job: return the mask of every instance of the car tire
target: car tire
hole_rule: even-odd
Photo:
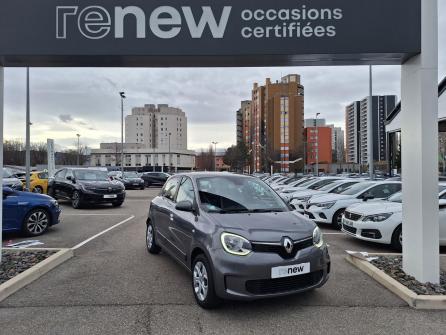
[[[147,181],[145,183],[145,187],[148,188],[151,186],[151,183]]]
[[[144,190],[145,188],[145,186],[141,186],[140,189],[140,190]]]
[[[198,254],[194,259],[192,263],[192,270],[191,277],[193,293],[197,303],[199,306],[205,309],[211,309],[217,307],[221,304],[221,299],[216,295],[212,269],[208,260],[204,254]]]
[[[74,209],[78,209],[82,208],[81,195],[79,191],[74,191],[72,197],[72,206]]]
[[[391,246],[394,249],[398,251],[401,251],[402,249],[402,227],[400,224],[395,230],[392,235]]]
[[[340,209],[334,213],[332,220],[332,224],[335,229],[340,230],[342,229],[342,216],[345,211],[345,209]]]
[[[48,195],[54,199],[57,199],[55,194],[55,190],[52,188],[48,188],[47,193],[48,191]]]
[[[124,201],[121,201],[117,202],[113,202],[112,205],[114,207],[118,207],[122,206],[122,205]]]
[[[25,235],[30,236],[37,236],[41,235],[46,232],[50,225],[50,215],[46,210],[41,208],[37,208],[30,211],[26,216],[23,222],[22,226],[22,230]]]
[[[154,231],[154,228],[151,222],[148,222],[146,226],[146,243],[147,251],[151,254],[159,254],[161,250],[161,249],[156,243]]]
[[[33,190],[32,189],[33,193],[43,194],[43,188],[41,186],[36,186]]]

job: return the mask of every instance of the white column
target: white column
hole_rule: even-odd
[[[438,27],[438,0],[422,0],[421,4],[422,38],[422,53],[408,60],[402,67],[401,89],[402,99],[402,170],[403,192],[403,265],[404,271],[422,282],[439,283],[439,243],[438,170]]]
[[[3,123],[4,119],[3,115],[4,107],[4,68],[0,65],[0,139],[1,143],[0,152],[0,167],[2,171],[3,171]],[[2,227],[3,221],[2,223],[3,214],[2,212],[3,206],[0,206],[0,262],[1,264],[2,250]],[[3,197],[3,172],[1,172],[0,175],[0,192]]]

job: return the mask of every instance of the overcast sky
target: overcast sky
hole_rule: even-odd
[[[182,108],[188,118],[188,149],[206,148],[212,141],[218,141],[220,147],[228,147],[235,142],[235,112],[239,107],[241,100],[249,99],[253,82],[263,84],[268,76],[274,81],[289,73],[300,73],[305,90],[305,118],[312,118],[317,111],[329,122],[344,127],[344,108],[348,103],[365,97],[368,93],[368,66],[351,67],[286,67],[264,68],[207,68],[185,69],[174,68],[162,69],[111,69],[31,68],[31,118],[32,124],[31,141],[36,142],[54,138],[59,147],[73,147],[76,141],[76,133],[81,134],[81,143],[96,148],[100,142],[120,141],[120,104],[119,91],[125,91],[128,98],[125,102],[125,112],[130,113],[132,107],[147,104],[166,104]],[[23,139],[25,135],[25,68],[6,68],[5,73],[5,139]],[[400,98],[400,66],[375,66],[374,71],[374,94],[396,94]],[[446,76],[446,1],[440,1],[439,44],[440,48],[439,67],[439,80]]]

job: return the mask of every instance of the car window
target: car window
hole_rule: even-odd
[[[72,170],[67,170],[66,174],[65,175],[65,179],[67,179],[69,177],[73,178],[74,177],[73,172]]]
[[[47,172],[43,172],[38,174],[39,179],[48,179],[48,174]]]
[[[318,190],[323,187],[327,185],[332,183],[338,179],[326,179],[319,181],[312,185],[307,188],[314,190]]]
[[[339,194],[346,195],[355,195],[363,191],[374,184],[373,182],[362,182],[352,186],[346,190]]]
[[[387,198],[393,194],[397,192],[401,191],[401,185],[399,184],[382,184],[371,188],[366,193],[373,197],[377,199],[382,198]]]
[[[192,203],[192,205],[195,201],[195,197],[193,184],[190,178],[183,178],[179,187],[177,196],[176,201],[177,203],[183,201],[188,201]]]
[[[79,170],[74,170],[74,177],[79,180],[94,181],[107,181],[109,180],[108,175],[105,171],[90,169],[77,169]],[[70,171],[72,174],[71,170]],[[68,172],[67,175],[68,177]]]
[[[339,194],[345,191],[351,187],[353,185],[358,183],[356,182],[348,182],[350,183],[345,183],[340,185],[333,189],[330,193],[337,194]]]
[[[179,182],[179,178],[172,178],[167,181],[162,190],[162,195],[168,199],[174,201],[175,195]]]
[[[446,193],[445,193],[441,195],[440,199],[446,199]]]
[[[66,169],[63,169],[59,171],[55,174],[55,178],[58,179],[64,179],[67,171]]]

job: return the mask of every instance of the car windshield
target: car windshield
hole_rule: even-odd
[[[307,186],[310,185],[316,181],[312,178],[311,179],[304,181],[300,183],[298,183],[294,186],[305,187]]]
[[[314,190],[318,190],[327,185],[332,183],[334,181],[331,179],[327,179],[319,181],[312,185],[307,188]]]
[[[3,168],[3,178],[12,178],[13,176],[12,172],[8,169],[7,168]]]
[[[127,178],[137,178],[139,177],[137,173],[135,172],[124,172],[124,177]]]
[[[75,178],[79,180],[94,181],[108,181],[109,179],[107,173],[103,171],[97,170],[89,170],[85,169],[87,170],[74,170],[74,174]]]
[[[367,188],[376,184],[372,182],[362,182],[364,183],[359,183],[355,185],[341,193],[339,194],[344,195],[354,195],[363,191]]]
[[[214,177],[203,177],[197,179],[197,183],[201,205],[205,211],[210,212],[226,214],[226,213],[281,212],[289,210],[281,198],[266,185],[262,182],[254,178],[250,178],[239,176],[216,176]]]
[[[338,181],[325,185],[317,190],[321,191],[329,191],[336,187],[337,186],[341,185],[346,182],[344,181]]]
[[[296,178],[291,178],[287,180],[282,184],[287,185],[291,183],[296,181]]]
[[[399,193],[396,193],[388,198],[388,201],[392,202],[401,203],[402,203],[402,192],[397,192]]]

